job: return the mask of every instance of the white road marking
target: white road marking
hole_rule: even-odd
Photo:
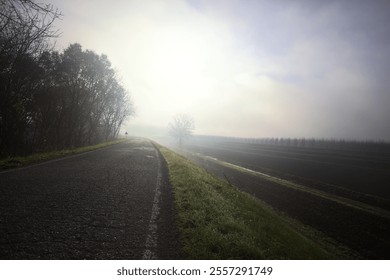
[[[151,217],[149,223],[148,232],[145,244],[145,249],[143,253],[142,259],[146,260],[147,259],[157,259],[157,255],[156,251],[157,245],[157,236],[158,238],[157,230],[158,226],[157,225],[157,219],[160,212],[160,208],[159,204],[161,195],[161,184],[162,180],[161,167],[161,160],[159,155],[157,149],[155,149],[156,156],[158,163],[158,167],[155,192],[152,209]]]

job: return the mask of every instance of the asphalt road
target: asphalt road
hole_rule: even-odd
[[[179,258],[180,251],[176,227],[176,221],[171,190],[169,186],[165,161],[149,140],[133,138],[129,141],[102,149],[21,169],[0,173],[0,259],[175,259]]]

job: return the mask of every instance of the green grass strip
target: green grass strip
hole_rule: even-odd
[[[168,164],[170,182],[173,188],[178,215],[181,238],[184,253],[188,259],[334,259],[338,257],[325,248],[298,231],[294,227],[261,201],[247,194],[240,191],[226,182],[210,174],[202,168],[168,149],[160,146],[160,150]]]
[[[0,160],[0,170],[5,170],[15,168],[22,167],[42,162],[59,158],[67,156],[86,152],[94,150],[115,144],[126,141],[128,139],[122,138],[115,140],[111,141],[102,143],[95,145],[63,150],[58,151],[54,151],[42,153],[33,154],[25,157],[11,157],[5,158]]]

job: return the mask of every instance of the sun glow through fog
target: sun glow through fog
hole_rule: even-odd
[[[206,75],[207,67],[207,61],[212,51],[211,47],[206,45],[203,39],[195,36],[177,28],[170,28],[154,34],[153,42],[145,50],[145,57],[147,57],[146,66],[147,70],[154,85],[165,90],[169,91],[171,95],[185,96],[187,98],[192,98],[195,94],[202,95],[206,89],[205,86],[208,84]]]
[[[387,138],[389,111],[386,106],[389,102],[387,74],[389,65],[387,33],[388,10],[369,4],[351,5],[339,1],[313,6],[307,9],[293,1],[286,1],[285,5],[267,4],[263,1],[222,1],[183,1],[179,0],[161,1],[121,1],[117,6],[103,0],[89,1],[78,1],[42,0],[55,5],[66,15],[59,27],[63,34],[58,41],[58,46],[65,49],[71,42],[78,42],[85,48],[107,55],[128,89],[135,104],[136,116],[123,126],[137,134],[137,128],[154,127],[166,131],[166,127],[176,113],[185,113],[192,116],[197,124],[195,133],[249,137],[309,137],[364,138],[371,134],[373,138]],[[356,17],[361,11],[378,17]],[[345,9],[348,5],[355,13],[346,14]],[[93,10],[97,12],[85,14],[85,10]],[[363,7],[372,7],[372,11],[366,11]]]

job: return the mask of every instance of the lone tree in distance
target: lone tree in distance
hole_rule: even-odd
[[[192,132],[195,128],[195,126],[193,118],[187,115],[183,114],[177,114],[179,115],[174,116],[172,122],[169,123],[169,132],[171,136],[175,138],[178,142],[180,146],[182,145],[183,141],[187,138],[192,135]]]

